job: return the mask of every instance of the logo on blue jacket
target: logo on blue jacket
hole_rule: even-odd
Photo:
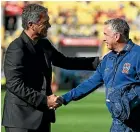
[[[123,73],[128,74],[129,70],[130,70],[131,64],[129,63],[125,63],[123,66],[122,74]]]

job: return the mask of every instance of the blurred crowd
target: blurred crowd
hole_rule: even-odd
[[[115,17],[119,17],[124,19],[127,20],[131,28],[130,37],[136,43],[140,44],[140,2],[138,1],[116,1],[112,2],[96,1],[74,1],[68,2],[62,1],[64,2],[58,1],[55,2],[47,1],[2,1],[1,16],[2,16],[1,35],[2,40],[1,51],[1,55],[3,59],[3,54],[10,43],[14,39],[19,36],[22,31],[21,22],[21,15],[23,7],[30,3],[37,3],[42,5],[48,8],[49,16],[50,14],[50,19],[51,27],[48,34],[48,38],[56,45],[60,42],[60,38],[63,37],[83,38],[84,37],[97,38],[95,39],[103,40],[103,23],[108,19],[114,18]]]
[[[23,7],[30,3],[37,3],[42,5],[48,8],[49,13],[50,17],[50,22],[52,26],[50,29],[48,37],[52,40],[54,44],[58,44],[60,36],[82,37],[96,37],[100,39],[103,39],[103,32],[102,34],[103,25],[104,21],[111,18],[118,17],[123,18],[127,20],[131,26],[131,37],[135,42],[139,43],[140,41],[140,2],[128,1],[124,1],[106,2],[100,1],[96,2],[92,1],[82,1],[60,2],[33,1],[25,1],[27,2],[21,1],[14,1],[10,2],[2,2],[3,18],[3,29],[2,29],[4,33],[2,34],[5,41],[5,45],[8,45],[10,41],[11,41],[16,37],[19,35],[22,30],[21,25],[21,15]]]

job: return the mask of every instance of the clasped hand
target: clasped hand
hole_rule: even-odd
[[[57,96],[53,94],[49,96],[47,96],[47,104],[50,110],[51,109],[55,109],[61,106],[62,106],[63,102],[63,98],[59,96]]]

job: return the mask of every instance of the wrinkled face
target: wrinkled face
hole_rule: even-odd
[[[115,50],[116,46],[116,44],[118,36],[116,36],[117,34],[113,32],[110,26],[111,25],[105,25],[104,28],[104,42],[107,44],[107,48],[111,50]]]
[[[38,21],[39,22],[34,25],[35,27],[35,32],[38,37],[42,38],[47,37],[48,28],[52,27],[51,26],[49,22],[49,17],[47,13],[42,13],[40,16],[40,20]]]

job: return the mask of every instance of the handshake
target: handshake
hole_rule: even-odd
[[[64,101],[62,97],[61,96],[57,96],[53,94],[49,96],[47,96],[47,104],[50,110],[51,109],[55,109],[61,106],[62,106],[62,105]]]

